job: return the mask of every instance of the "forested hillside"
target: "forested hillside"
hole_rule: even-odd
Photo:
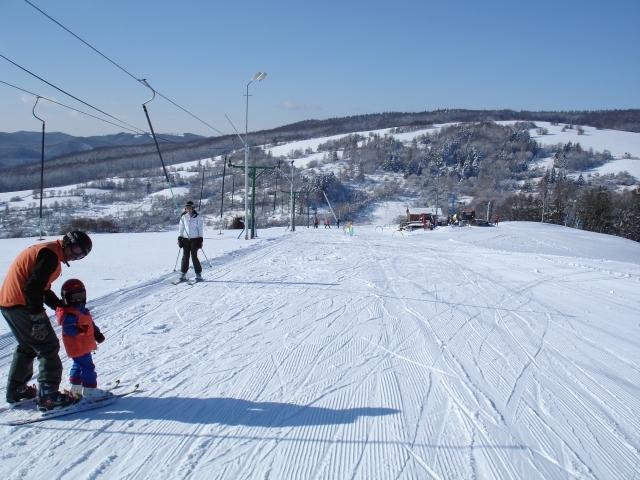
[[[495,121],[501,120],[546,121],[589,125],[597,127],[640,132],[640,110],[579,111],[575,112],[539,112],[504,110],[477,110],[448,109],[429,112],[409,113],[394,112],[318,120],[308,120],[268,130],[249,133],[251,145],[275,144],[303,139],[402,126],[413,127],[426,126],[437,123]],[[77,152],[61,154],[59,150],[63,134],[49,133],[45,141],[45,161],[51,172],[63,171],[71,165],[75,166],[75,173],[78,181],[86,181],[119,172],[145,169],[159,161],[155,146],[149,137],[121,134],[112,136],[76,138],[67,139],[68,145],[76,145]],[[35,132],[18,132],[9,134],[0,133],[0,165],[14,165],[7,168],[0,168],[0,192],[27,189],[39,182],[40,134]],[[166,163],[171,164],[227,153],[242,146],[236,134],[203,139],[189,134],[179,137],[161,134],[167,140],[160,143]],[[47,186],[58,186],[66,183],[64,174],[47,175]]]
[[[262,226],[287,224],[290,217],[290,177],[294,177],[296,194],[295,217],[299,225],[308,223],[311,213],[326,208],[328,199],[338,217],[366,222],[375,204],[389,200],[438,209],[439,215],[450,216],[462,208],[474,210],[487,221],[508,220],[543,221],[640,240],[640,193],[637,178],[625,171],[606,174],[584,174],[616,160],[609,150],[582,147],[580,140],[598,137],[596,128],[569,124],[546,123],[544,128],[531,121],[506,121],[499,123],[484,120],[476,122],[397,126],[369,131],[357,129],[340,136],[306,137],[296,142],[280,142],[278,135],[298,137],[301,131],[293,128],[287,133],[250,137],[259,144],[251,149],[251,164],[265,166],[256,177],[255,194],[256,222]],[[61,157],[46,164],[45,186],[57,185],[45,191],[44,220],[48,231],[61,231],[72,227],[96,231],[146,231],[171,227],[175,222],[175,204],[197,197],[207,208],[211,226],[228,227],[244,216],[244,151],[237,137],[228,136],[201,140],[191,145],[161,144],[169,185],[154,146],[133,146],[99,150]],[[33,231],[39,203],[39,165],[4,170],[0,180],[20,195],[9,195],[0,216],[7,236],[24,236]],[[616,155],[636,161],[639,148]],[[546,138],[572,138],[567,143],[551,143]],[[574,132],[563,137],[561,131]],[[601,132],[606,136],[616,131]]]

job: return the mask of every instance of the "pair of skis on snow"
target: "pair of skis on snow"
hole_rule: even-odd
[[[0,411],[15,410],[20,410],[30,414],[27,418],[21,418],[4,422],[0,420],[0,424],[11,426],[16,426],[40,422],[53,418],[69,415],[79,412],[96,409],[112,404],[118,399],[140,391],[138,383],[123,391],[115,391],[121,387],[119,379],[106,387],[107,396],[94,399],[82,398],[77,402],[71,405],[41,412],[30,410],[25,410],[29,407],[35,407],[36,403],[34,398],[13,405]]]
[[[183,279],[177,278],[179,279],[174,280],[171,282],[173,285],[177,285],[183,283],[190,285],[194,285],[197,283],[204,281],[203,279],[199,279],[195,278],[191,279]]]

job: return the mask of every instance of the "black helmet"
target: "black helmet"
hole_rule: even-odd
[[[86,303],[86,290],[84,285],[81,280],[75,279],[70,279],[65,281],[61,288],[61,296],[63,300],[66,305],[70,305],[76,303]]]
[[[92,242],[89,236],[82,231],[78,230],[70,231],[63,237],[62,244],[63,248],[70,246],[76,260],[84,257],[92,250]]]

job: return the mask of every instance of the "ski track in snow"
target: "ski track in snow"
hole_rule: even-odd
[[[169,274],[95,300],[92,312],[108,339],[94,355],[100,382],[121,379],[123,384],[141,382],[142,391],[100,410],[64,417],[27,427],[2,427],[0,470],[3,478],[54,478],[397,479],[401,478],[468,479],[633,479],[640,464],[640,347],[638,336],[640,266],[636,264],[551,254],[495,250],[465,243],[439,232],[401,236],[371,228],[349,238],[340,231],[305,230],[219,258],[204,273],[205,283],[171,285]],[[0,364],[6,376],[14,346],[11,335],[0,336]]]

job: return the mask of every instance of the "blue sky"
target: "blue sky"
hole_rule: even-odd
[[[426,1],[327,0],[314,3],[292,1],[135,0],[30,0],[137,77],[146,78],[157,89],[223,133],[232,133],[226,113],[240,131],[244,131],[245,85],[256,71],[267,71],[268,78],[250,86],[249,130],[271,128],[298,121],[389,111],[420,111],[444,108],[503,108],[534,110],[640,108],[640,1],[540,0],[527,2],[488,0]],[[146,130],[147,126],[141,104],[150,97],[149,91],[21,0],[3,0],[0,9],[0,53],[78,97],[116,117]],[[40,123],[31,116],[33,97],[0,84],[0,131],[40,130]],[[37,112],[47,123],[47,130],[82,135],[113,133],[122,129],[40,102]],[[219,134],[159,97],[148,105],[156,132]],[[90,110],[0,58],[0,80],[84,110]]]

